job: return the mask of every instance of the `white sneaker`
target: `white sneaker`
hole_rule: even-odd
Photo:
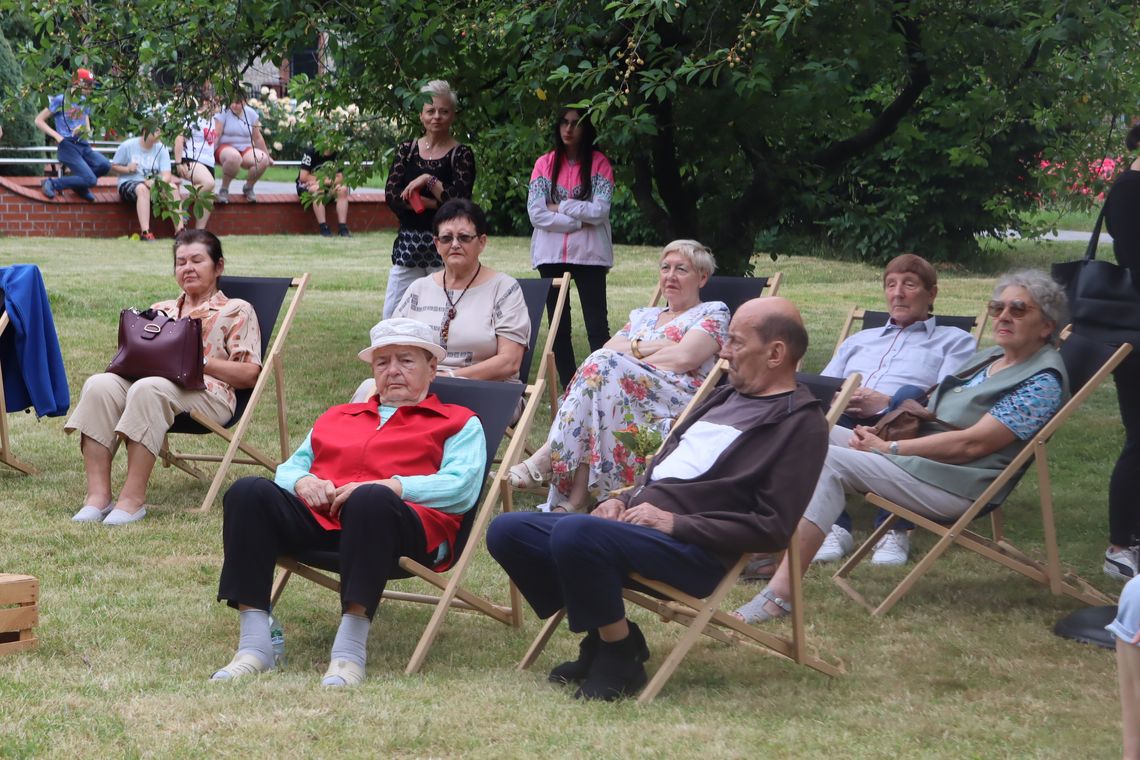
[[[813,557],[812,563],[836,562],[842,559],[852,551],[854,542],[851,534],[845,529],[837,525],[833,525],[820,548]]]
[[[906,531],[898,530],[890,530],[877,542],[870,564],[877,565],[898,566],[905,565],[908,559],[909,547],[909,536]]]
[[[1103,568],[1105,573],[1113,577],[1126,581],[1130,580],[1136,576],[1140,567],[1140,548],[1135,546],[1113,551],[1111,547],[1106,550]]]

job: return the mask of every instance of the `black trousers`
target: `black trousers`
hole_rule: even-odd
[[[361,604],[370,619],[374,614],[388,580],[408,576],[398,565],[399,556],[407,556],[430,567],[435,560],[426,556],[426,538],[419,517],[388,487],[377,485],[359,486],[345,502],[340,513],[341,531],[324,529],[300,499],[263,477],[240,478],[225,494],[223,532],[224,556],[217,598],[235,608],[240,604],[267,611],[277,557],[307,550],[340,551],[341,600],[342,612],[350,604]]]
[[[542,278],[556,278],[569,271],[575,284],[582,307],[588,342],[591,352],[600,349],[610,338],[606,289],[607,267],[591,265],[567,264],[540,264],[537,268]],[[560,383],[564,388],[568,386],[578,365],[574,355],[571,337],[571,311],[568,299],[560,322],[556,328],[553,350]],[[552,318],[558,292],[551,290],[547,303],[548,319]]]
[[[1125,431],[1125,443],[1112,473],[1109,492],[1109,514],[1110,542],[1115,545],[1128,547],[1140,543],[1140,355],[1133,351],[1115,371],[1114,376],[1121,418]]]

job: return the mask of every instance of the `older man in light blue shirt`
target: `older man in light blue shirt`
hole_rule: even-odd
[[[914,254],[903,254],[892,259],[884,270],[883,285],[890,318],[885,326],[863,330],[845,339],[823,372],[825,376],[846,377],[858,371],[863,377],[863,384],[854,394],[839,424],[849,428],[859,424],[872,424],[885,412],[904,398],[915,398],[962,366],[977,348],[977,341],[971,334],[956,327],[938,325],[933,313],[933,304],[938,291],[936,271],[926,260]],[[908,524],[902,521],[879,542],[872,558],[872,564],[905,565],[909,548]],[[843,512],[812,562],[838,561],[853,549],[850,515]],[[846,440],[851,435],[840,429],[839,435]],[[880,513],[877,524],[885,517]]]

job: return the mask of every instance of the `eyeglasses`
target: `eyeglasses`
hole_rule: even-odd
[[[565,118],[561,118],[559,121],[559,125],[562,127],[566,127],[573,130],[578,128],[580,124],[581,120],[579,119],[573,120]]]
[[[435,243],[449,248],[457,239],[461,245],[468,245],[476,239],[479,235],[463,233],[456,235],[447,234],[435,237]]]
[[[990,317],[994,318],[998,318],[1008,309],[1011,317],[1015,319],[1020,319],[1025,317],[1029,312],[1037,307],[1020,300],[1015,300],[1008,302],[996,300],[990,300],[987,306],[987,310]]]

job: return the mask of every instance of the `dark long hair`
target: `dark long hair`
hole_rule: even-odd
[[[551,193],[553,194],[561,166],[566,159],[566,149],[560,136],[561,122],[571,110],[579,114],[579,127],[580,133],[578,147],[579,177],[579,186],[574,198],[578,200],[589,200],[592,196],[592,165],[595,148],[596,132],[587,114],[578,109],[566,107],[560,110],[553,126],[553,136],[554,158],[552,166]]]

